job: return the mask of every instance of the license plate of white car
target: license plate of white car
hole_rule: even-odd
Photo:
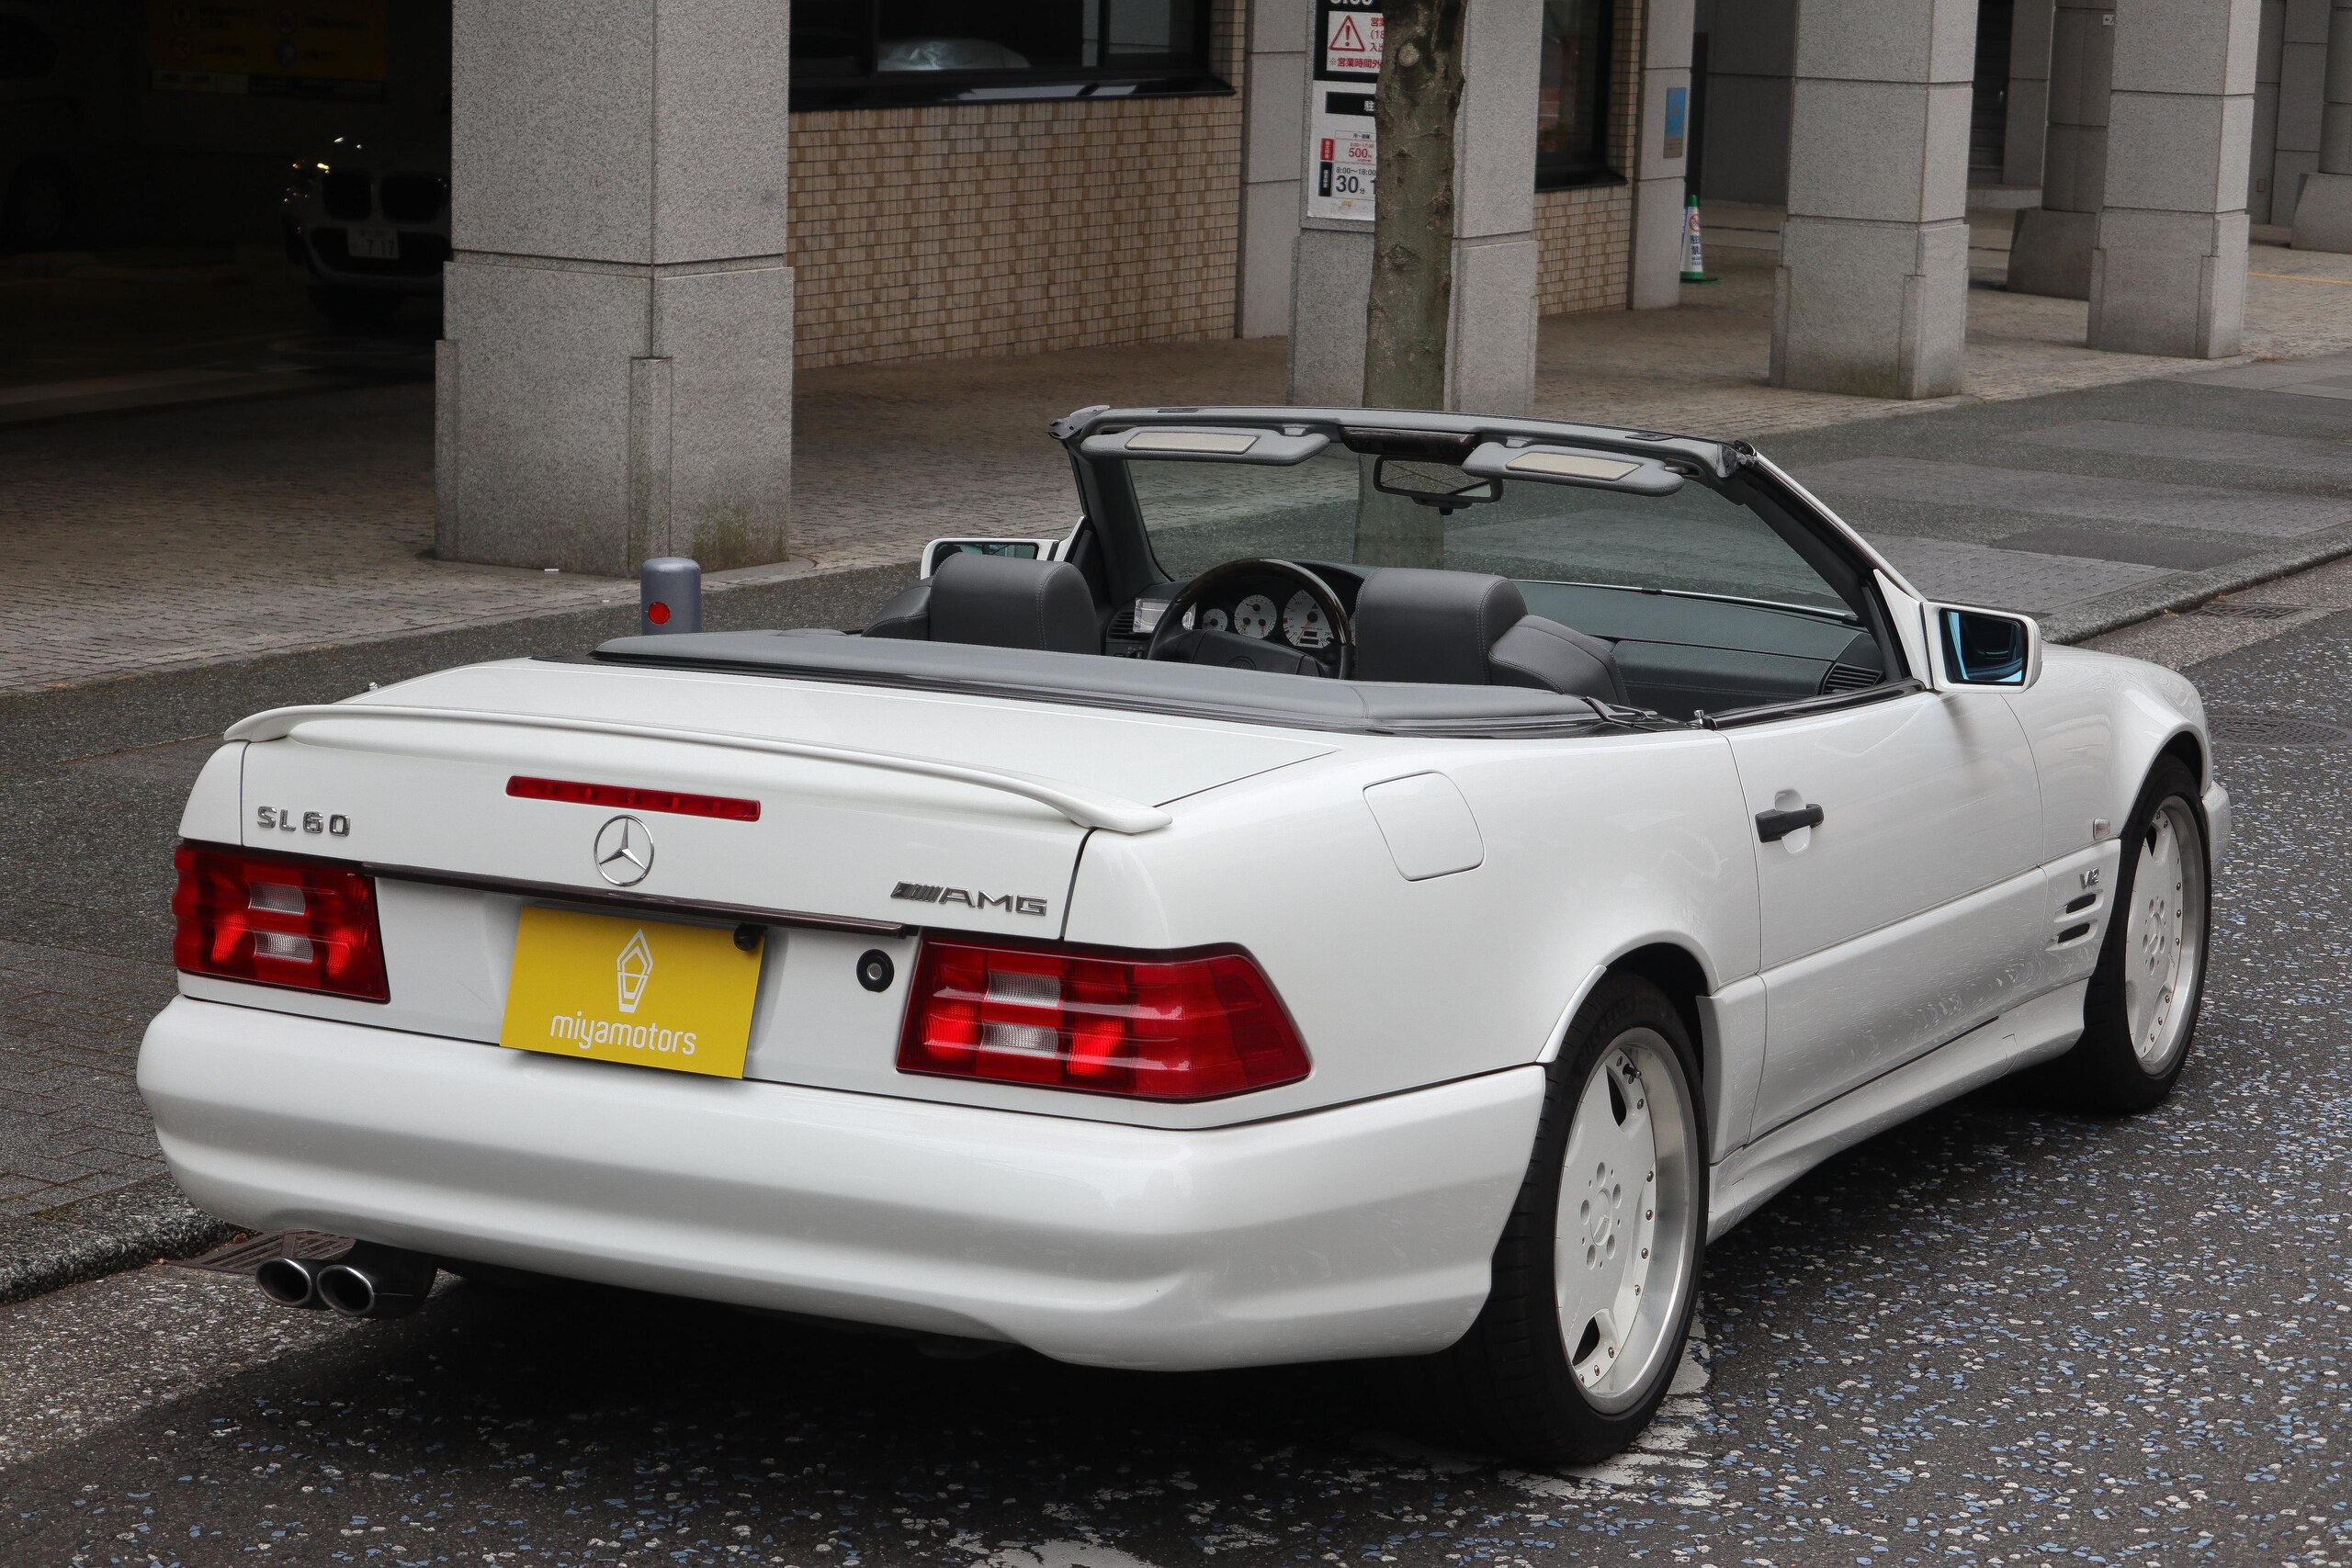
[[[354,228],[349,233],[349,252],[356,259],[397,260],[400,255],[399,232],[388,228]]]

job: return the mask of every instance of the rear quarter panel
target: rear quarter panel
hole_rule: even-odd
[[[1382,1095],[1539,1060],[1596,970],[1634,948],[1662,941],[1686,948],[1715,987],[1755,972],[1759,950],[1754,863],[1729,750],[1719,734],[1690,731],[1541,741],[1354,741],[1334,756],[1180,803],[1172,827],[1144,836],[1091,835],[1080,859],[1068,935],[1076,942],[1148,950],[1238,942],[1261,962],[1297,1022],[1316,1066],[1304,1083],[1238,1100],[1167,1110],[1183,1125],[1253,1118]],[[1452,779],[1475,814],[1485,854],[1475,869],[1408,882],[1400,872],[1363,794],[1371,784],[1432,771]]]

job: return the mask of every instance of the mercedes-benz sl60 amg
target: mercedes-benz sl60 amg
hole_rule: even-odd
[[[193,789],[178,850],[177,996],[148,1032],[140,1073],[173,1173],[197,1204],[241,1224],[358,1237],[340,1265],[286,1260],[264,1282],[283,1300],[368,1314],[413,1305],[435,1272],[526,1271],[985,1342],[1103,1367],[1181,1370],[1350,1358],[1387,1361],[1466,1444],[1532,1459],[1591,1459],[1627,1442],[1665,1395],[1688,1331],[1703,1247],[1828,1155],[1989,1080],[2030,1067],[2049,1094],[2111,1112],[2154,1105],[2180,1074],[2200,1001],[2211,873],[2230,829],[2196,690],[2162,668],[2053,645],[2024,615],[1928,602],[1874,548],[1748,446],[1567,423],[1385,411],[1090,408],[1057,423],[1082,520],[1026,541],[944,541],[933,570],[860,628],[635,636],[579,654],[476,665],[239,723]]]

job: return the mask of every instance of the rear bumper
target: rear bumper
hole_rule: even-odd
[[[197,1205],[242,1225],[318,1230],[613,1284],[938,1333],[1002,1339],[1081,1364],[1172,1370],[1421,1352],[1458,1338],[1487,1297],[1491,1250],[1521,1180],[1544,1089],[1541,1068],[1521,1068],[1306,1115],[1203,1132],[1141,1128],[576,1061],[180,998],[146,1034],[138,1075],[174,1175]]]

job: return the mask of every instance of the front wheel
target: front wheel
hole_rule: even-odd
[[[2109,1114],[2138,1112],[2154,1107],[2170,1094],[2186,1060],[2201,1002],[2209,936],[2210,872],[2204,821],[2195,774],[2169,756],[2154,766],[2125,826],[2112,914],[2086,1000],[2084,1035],[2069,1054],[2052,1064],[2052,1075],[2063,1097],[2082,1110]]]
[[[1450,1349],[1408,1365],[1408,1390],[1424,1413],[1469,1447],[1539,1464],[1593,1462],[1623,1450],[1645,1426],[1669,1389],[1690,1330],[1706,1225],[1707,1172],[1695,1054],[1680,1014],[1656,986],[1630,975],[1606,977],[1579,1010],[1549,1077],[1529,1172],[1495,1254],[1490,1296],[1468,1334]]]

